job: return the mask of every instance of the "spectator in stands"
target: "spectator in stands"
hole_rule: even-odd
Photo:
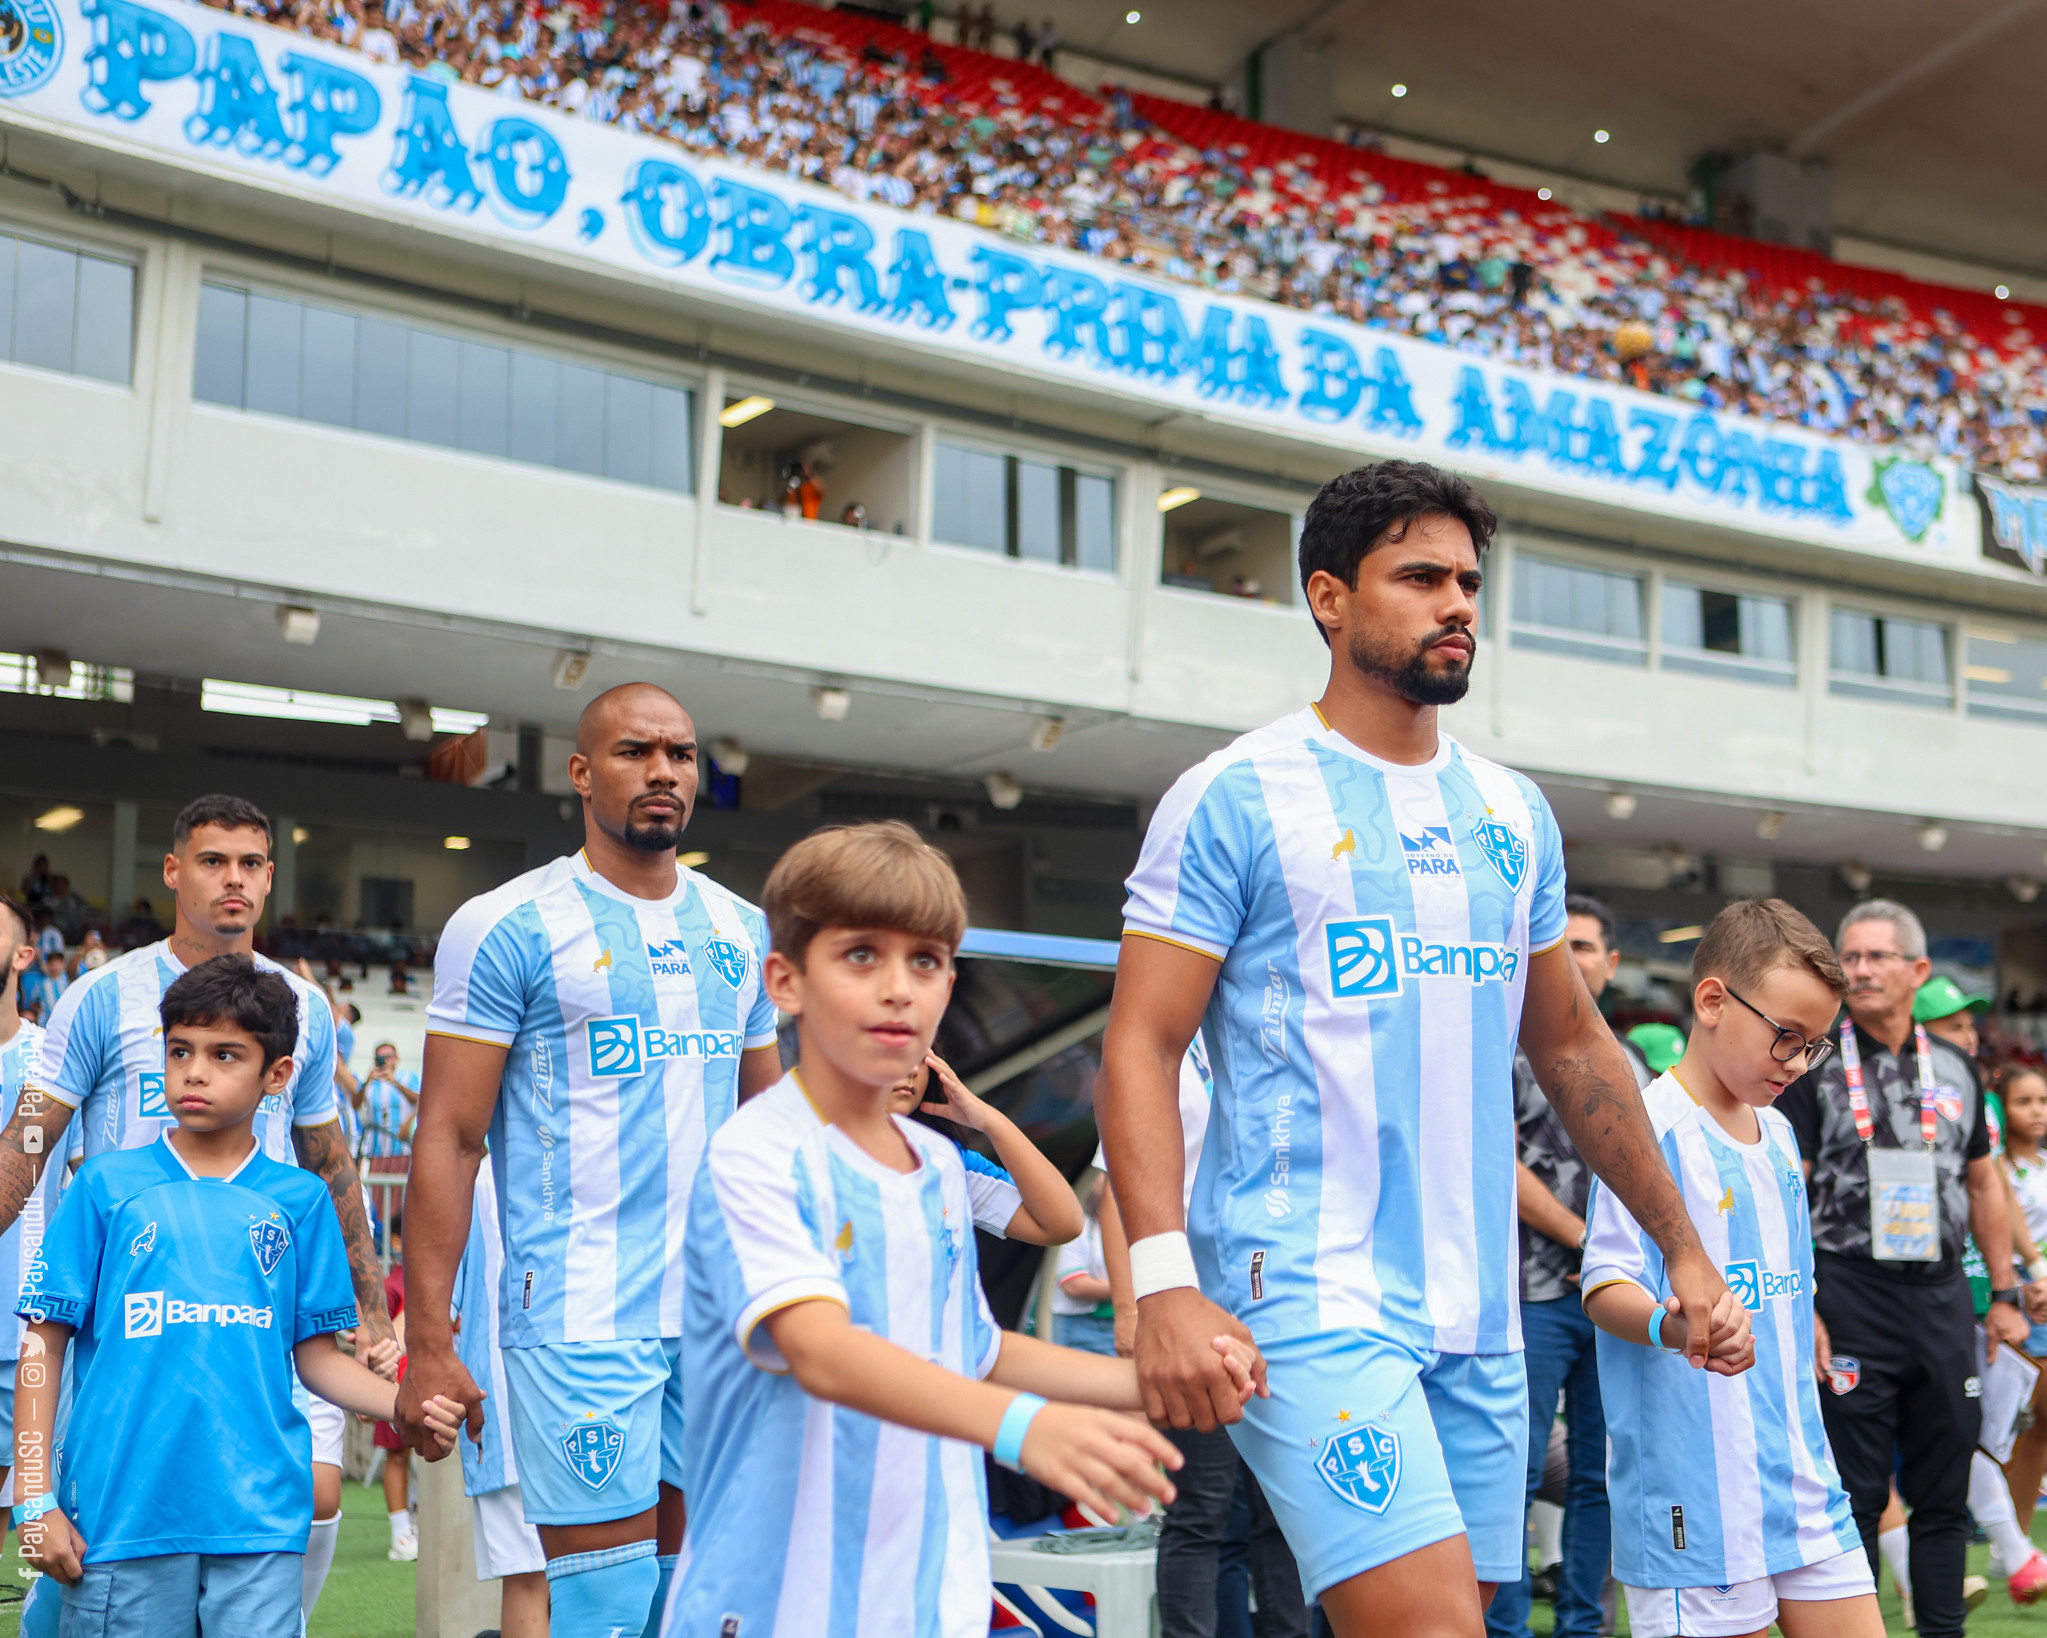
[[[1056,71],[1056,59],[1063,40],[1052,18],[1046,17],[1037,35],[1038,60],[1048,73]]]
[[[91,903],[73,889],[69,876],[60,873],[52,875],[44,905],[67,944],[77,943],[84,928],[94,914]]]
[[[33,1021],[46,1025],[57,1002],[71,982],[66,974],[64,953],[60,945],[55,951],[42,951],[34,965],[21,975],[18,992],[19,1004],[24,1016],[33,1015]]]
[[[1082,1234],[1062,1247],[1056,1266],[1056,1286],[1053,1298],[1053,1339],[1058,1345],[1111,1356],[1115,1356],[1114,1311],[1103,1249],[1099,1213],[1104,1181],[1099,1175],[1083,1197],[1085,1224]]]
[[[42,905],[49,892],[51,879],[48,856],[39,853],[34,859],[29,872],[20,883],[20,902],[32,913]]]
[[[84,932],[79,949],[74,959],[75,970],[89,971],[105,964],[111,955],[98,928],[89,928]]]
[[[118,940],[123,950],[139,948],[161,940],[167,936],[167,931],[156,918],[149,900],[145,898],[137,898],[131,913],[118,930]]]
[[[390,1157],[410,1154],[419,1095],[417,1075],[399,1071],[399,1054],[396,1045],[387,1041],[375,1046],[372,1065],[360,1088],[363,1157]]]
[[[31,913],[35,928],[35,945],[39,959],[53,954],[61,959],[65,953],[66,941],[48,904],[46,895],[46,902]]]

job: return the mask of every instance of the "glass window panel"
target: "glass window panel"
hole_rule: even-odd
[[[508,450],[510,349],[464,339],[460,344],[460,381],[458,432],[460,448],[473,452],[501,456]]]
[[[450,447],[459,447],[459,387],[460,347],[455,337],[420,329],[409,330],[407,382],[407,435],[414,440]]]
[[[651,483],[656,487],[678,493],[692,493],[693,439],[691,394],[680,389],[655,384],[653,390],[652,451]]]
[[[1076,554],[1078,567],[1113,573],[1117,566],[1115,518],[1115,481],[1110,478],[1079,474],[1076,483]]]
[[[242,408],[244,403],[244,368],[248,298],[246,292],[212,284],[202,284],[197,326],[194,395],[200,401]]]
[[[1000,553],[1007,552],[1007,461],[1002,456],[940,443],[934,478],[934,528],[937,538],[947,543]]]
[[[1663,588],[1661,638],[1666,648],[1688,650],[1698,650],[1704,647],[1704,638],[1700,591],[1693,587],[1666,582]]]
[[[1059,467],[1020,458],[1015,465],[1017,492],[1017,556],[1033,560],[1057,563],[1061,560],[1060,540]]]
[[[508,453],[512,459],[550,466],[557,464],[558,366],[555,359],[516,348],[511,354],[509,394],[509,432]]]
[[[249,310],[246,408],[253,411],[296,417],[300,414],[300,395],[303,307],[297,302],[252,293]]]
[[[18,241],[10,235],[0,235],[0,359],[12,359]]]
[[[1701,638],[1703,647],[1711,651],[1732,654],[1742,654],[1740,615],[1740,599],[1732,594],[1702,591],[1699,596],[1701,616]]]
[[[304,309],[301,413],[306,419],[342,427],[354,427],[355,355],[357,322],[354,315],[323,307],[309,306]]]
[[[566,469],[596,475],[604,473],[605,393],[606,373],[598,370],[562,362],[559,367],[559,384],[556,465]]]
[[[76,308],[78,255],[72,252],[25,239],[19,240],[13,357],[20,363],[66,371],[72,367]]]
[[[1878,645],[1876,616],[1837,608],[1831,611],[1832,669],[1839,672],[1870,676],[1882,676]]]
[[[1744,597],[1739,600],[1739,621],[1741,653],[1752,658],[1788,664],[1794,660],[1791,604],[1784,599]]]
[[[605,475],[623,481],[646,484],[652,481],[652,383],[619,374],[606,374]]]
[[[134,269],[129,264],[87,254],[79,258],[77,340],[73,367],[78,374],[124,385],[131,379]]]
[[[1884,620],[1884,649],[1888,675],[1906,680],[1943,686],[1949,682],[1946,627],[1916,621]]]
[[[1641,582],[1636,578],[1523,557],[1516,564],[1515,620],[1520,623],[1631,641],[1642,640]]]
[[[410,326],[365,315],[358,320],[356,344],[355,426],[364,431],[402,438],[407,435],[407,384],[410,343]]]

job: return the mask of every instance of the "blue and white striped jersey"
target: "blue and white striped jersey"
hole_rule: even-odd
[[[477,1171],[469,1236],[456,1275],[452,1308],[460,1323],[455,1339],[456,1354],[477,1385],[485,1390],[483,1435],[480,1443],[463,1436],[459,1442],[465,1494],[473,1497],[517,1484],[516,1458],[503,1420],[508,1401],[499,1330],[504,1251],[494,1174],[487,1164]]]
[[[69,1176],[69,1159],[82,1155],[82,1135],[75,1120],[67,1131],[63,1156],[43,1156],[38,1182],[15,1223],[0,1238],[0,1289],[8,1299],[7,1314],[12,1315],[29,1269],[39,1254],[45,1233]],[[33,1065],[44,1033],[39,1026],[22,1020],[12,1038],[0,1045],[0,1127],[12,1119],[23,1084]],[[0,1323],[0,1363],[19,1359],[21,1335],[28,1323],[17,1319],[12,1323]]]
[[[994,1366],[1002,1341],[980,1292],[966,1173],[950,1140],[911,1121],[895,1121],[922,1162],[915,1173],[896,1174],[819,1119],[794,1073],[746,1105],[711,1140],[689,1234],[683,1467],[691,1520],[662,1631],[677,1638],[735,1630],[751,1638],[986,1638],[991,1598],[982,1453],[970,1444],[928,1436],[808,1397],[789,1373],[762,1321],[778,1309],[817,1298],[845,1305],[853,1323],[953,1372],[982,1377]]]
[[[176,1124],[165,1103],[164,1046],[159,1007],[165,990],[187,970],[165,941],[132,951],[80,974],[46,1021],[43,1045],[29,1084],[78,1112],[73,1127],[81,1128],[85,1157],[146,1146]],[[285,967],[257,953],[256,966],[285,978],[298,998],[298,1039],[293,1053],[294,1073],[284,1092],[265,1097],[255,1118],[255,1134],[264,1155],[289,1167],[297,1164],[291,1128],[335,1122],[335,1035],[332,1010],[325,994]]]
[[[692,1189],[707,1140],[736,1109],[741,1052],[775,1043],[776,1015],[760,978],[769,939],[761,912],[690,869],[679,869],[676,893],[664,900],[637,900],[595,873],[580,850],[468,902],[449,921],[436,958],[429,1031],[502,1045],[509,1050],[489,1139],[504,1233],[503,1346],[679,1337],[683,1334],[683,1244]]]
[[[1598,1334],[1598,1361],[1609,1443],[1608,1493],[1613,1507],[1613,1575],[1626,1585],[1649,1588],[1732,1585],[1812,1564],[1862,1546],[1824,1431],[1813,1368],[1813,1262],[1805,1176],[1795,1132],[1780,1110],[1758,1110],[1762,1136],[1753,1146],[1737,1143],[1668,1072],[1643,1094],[1650,1120],[1704,1246],[1750,1311],[1757,1363],[1734,1378],[1693,1370],[1680,1355]],[[1608,1188],[1594,1182],[1581,1283],[1586,1294],[1615,1281],[1633,1282],[1661,1301],[1671,1295],[1660,1252]]]
[[[1125,931],[1182,945],[1222,962],[1203,1027],[1215,1097],[1190,1208],[1189,1232],[1204,1291],[1243,1319],[1258,1340],[1354,1328],[1427,1350],[1481,1354],[1519,1349],[1512,1066],[1529,956],[1560,941],[1565,925],[1562,841],[1545,800],[1530,780],[1468,752],[1446,733],[1427,764],[1390,764],[1349,743],[1312,706],[1236,741],[1181,777],[1158,807],[1129,886]]]

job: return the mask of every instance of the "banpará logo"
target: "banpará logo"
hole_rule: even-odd
[[[1447,826],[1429,826],[1414,836],[1402,831],[1400,837],[1409,876],[1437,875],[1442,876],[1460,876],[1461,872],[1451,832]]]
[[[1757,1261],[1746,1260],[1725,1264],[1724,1276],[1731,1292],[1752,1312],[1760,1312],[1766,1301],[1799,1296],[1803,1290],[1802,1273],[1795,1271],[1780,1273],[1763,1268]]]
[[[165,1075],[160,1072],[143,1072],[138,1077],[138,1115],[143,1118],[168,1118],[170,1114],[167,1105]],[[8,4],[10,0],[0,0],[0,7]]]
[[[168,1296],[161,1290],[126,1293],[124,1300],[124,1336],[133,1340],[161,1336],[168,1325],[250,1326],[259,1329],[273,1328],[274,1310],[230,1303],[199,1302]]]
[[[710,1059],[737,1058],[743,1050],[743,1035],[736,1031],[668,1031],[644,1025],[635,1014],[589,1019],[586,1028],[591,1076],[601,1078],[623,1078],[639,1075],[649,1062],[680,1058]]]
[[[19,96],[37,89],[51,78],[62,58],[63,34],[59,16],[49,0],[0,0],[0,96]]]
[[[1491,982],[1512,982],[1518,973],[1521,953],[1511,946],[1492,943],[1439,943],[1394,931],[1391,918],[1373,917],[1326,923],[1333,994],[1339,998],[1370,998],[1401,995],[1406,978],[1462,978],[1475,987]]]

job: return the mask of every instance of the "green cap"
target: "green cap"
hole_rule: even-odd
[[[1964,1010],[1981,1013],[1989,1009],[1991,1002],[1987,997],[1970,997],[1950,976],[1934,975],[1917,990],[1912,1011],[1915,1024],[1949,1017]]]
[[[1685,1034],[1674,1025],[1658,1022],[1649,1022],[1634,1026],[1626,1032],[1627,1039],[1637,1046],[1652,1071],[1659,1075],[1666,1072],[1682,1058],[1687,1044]]]

